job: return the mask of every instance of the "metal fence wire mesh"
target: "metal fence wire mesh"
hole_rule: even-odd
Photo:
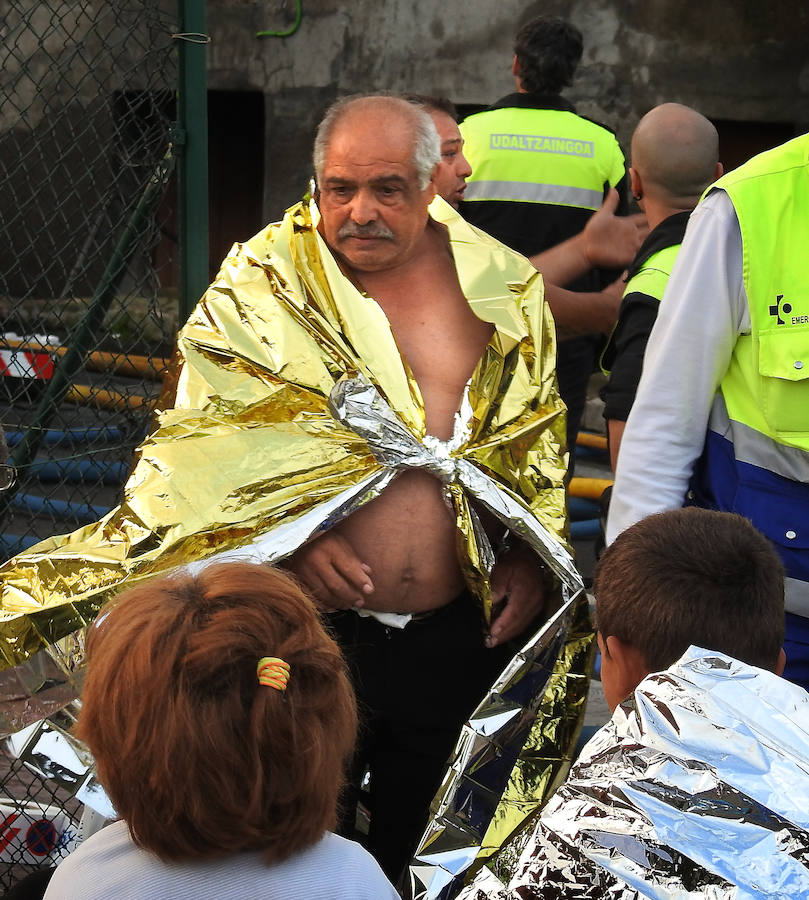
[[[143,0],[139,2],[0,0],[0,414],[18,479],[0,502],[0,557],[6,559],[42,539],[96,520],[118,502],[134,448],[144,435],[177,326],[172,128],[177,80],[177,3]],[[0,891],[4,891],[37,861],[36,854],[11,858],[15,822],[9,816],[59,809],[73,822],[80,804],[59,798],[58,791],[0,750]],[[53,864],[58,848],[42,864]]]
[[[131,3],[3,0],[0,30],[0,220],[3,224],[0,245],[0,411],[19,480],[5,503],[0,550],[6,558],[47,536],[67,532],[96,519],[115,504],[135,446],[143,433],[160,384],[160,375],[176,330],[176,242],[173,238],[173,203],[167,190],[173,166],[171,143],[177,77],[175,4],[149,0]]]
[[[59,861],[76,847],[80,837],[80,824],[83,807],[67,777],[72,773],[54,771],[53,762],[43,762],[41,769],[29,759],[24,761],[5,748],[0,751],[0,891],[7,891],[21,880],[42,869],[52,869]]]

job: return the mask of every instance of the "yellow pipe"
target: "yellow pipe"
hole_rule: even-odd
[[[86,405],[104,409],[125,410],[134,410],[153,403],[152,399],[139,395],[127,396],[121,393],[92,387],[85,385],[71,385],[65,397],[65,401],[79,405]]]
[[[605,450],[608,449],[606,436],[594,433],[578,431],[576,442],[579,446]]]
[[[85,368],[95,371],[111,371],[120,375],[139,376],[146,377],[156,380],[161,380],[170,362],[168,358],[127,355],[102,351],[96,351],[91,353],[85,362]],[[65,348],[60,348],[60,354],[65,352]]]
[[[111,371],[118,374],[125,375],[147,377],[156,380],[161,380],[170,362],[170,358],[158,357],[149,357],[102,351],[93,351],[86,359],[84,365],[90,371]],[[4,339],[0,345],[15,349],[22,347],[27,350],[37,353],[47,353],[62,356],[67,352],[67,348],[62,346],[47,345],[19,340]]]
[[[573,477],[570,482],[569,487],[569,494],[575,497],[598,500],[605,489],[614,483],[612,479],[579,477]]]

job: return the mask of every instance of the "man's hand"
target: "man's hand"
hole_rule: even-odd
[[[486,645],[493,648],[521,634],[544,610],[547,599],[545,573],[541,562],[536,554],[524,544],[508,550],[496,563],[492,575],[493,619]]]
[[[645,215],[641,213],[628,216],[615,216],[620,196],[615,188],[611,188],[600,208],[590,217],[582,233],[584,255],[590,267],[613,268],[622,268],[630,265],[649,229]]]
[[[358,557],[350,543],[341,535],[329,532],[300,548],[284,562],[285,567],[294,574],[308,587],[321,609],[325,611],[363,606],[367,596],[373,593],[374,588],[371,576],[371,568]]]
[[[547,288],[551,285],[563,286],[570,283],[593,268],[622,269],[631,263],[649,230],[645,215],[616,216],[615,211],[619,201],[618,191],[611,187],[601,207],[589,219],[583,230],[565,241],[536,255],[529,257],[529,261],[541,272]]]

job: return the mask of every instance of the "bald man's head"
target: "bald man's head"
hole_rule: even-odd
[[[689,107],[675,103],[665,103],[654,108],[643,117],[636,128],[631,141],[631,166],[642,178],[644,195],[654,194],[660,201],[678,208],[693,208],[704,191],[717,177],[718,150],[718,135],[714,126],[703,116]]]

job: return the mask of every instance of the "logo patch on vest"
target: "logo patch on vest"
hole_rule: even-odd
[[[775,317],[778,325],[786,324],[786,320],[782,316],[788,316],[792,311],[792,304],[787,301],[782,303],[784,295],[780,294],[776,298],[776,302],[768,307],[770,316]],[[805,317],[793,317],[793,324],[797,324],[796,319],[800,319]]]

